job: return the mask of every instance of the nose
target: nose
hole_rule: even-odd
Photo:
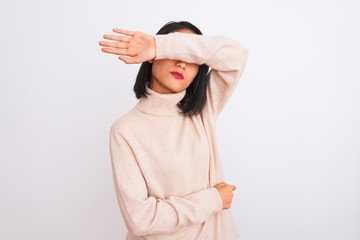
[[[185,70],[186,66],[186,63],[184,62],[177,62],[176,65],[177,67],[183,70]]]

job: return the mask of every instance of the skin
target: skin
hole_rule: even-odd
[[[102,37],[105,39],[98,44],[104,48],[100,49],[105,53],[117,55],[120,60],[127,64],[138,64],[148,61],[152,63],[152,80],[150,86],[151,89],[161,94],[181,92],[189,86],[197,74],[198,73],[199,65],[178,60],[163,59],[159,60],[155,60],[156,54],[156,49],[155,38],[152,36],[144,33],[115,28],[113,31],[117,35],[111,34],[106,34]],[[236,187],[225,182],[221,182],[212,187],[217,189],[222,200],[223,209],[227,209],[231,207],[233,197],[233,193],[236,189]],[[170,73],[175,71],[183,74],[184,79],[177,79]],[[194,34],[190,29],[180,29],[176,31],[190,34]]]

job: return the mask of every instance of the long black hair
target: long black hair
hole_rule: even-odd
[[[193,81],[186,90],[186,94],[182,100],[178,103],[178,107],[181,109],[183,114],[191,116],[200,113],[204,106],[206,102],[206,93],[208,82],[206,78],[209,68],[206,64],[201,64],[199,68],[198,72]],[[147,93],[146,86],[150,86],[150,84],[152,77],[152,64],[148,62],[145,62],[141,64],[139,71],[137,75],[135,84],[133,89],[137,98],[146,97]],[[178,22],[170,22],[166,24],[158,31],[156,35],[163,35],[171,33],[181,29],[188,29],[194,32],[195,34],[202,35],[202,32],[195,26],[189,22],[185,21]]]

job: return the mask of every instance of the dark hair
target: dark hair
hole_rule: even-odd
[[[199,68],[198,72],[193,81],[186,90],[186,94],[183,99],[179,102],[178,107],[181,109],[183,114],[191,116],[200,113],[204,106],[206,102],[206,93],[208,82],[206,78],[209,68],[206,64],[201,64]],[[135,84],[133,89],[138,99],[142,97],[146,97],[147,93],[146,89],[146,85],[149,86],[152,78],[152,64],[148,62],[145,62],[141,64],[136,80]],[[195,34],[202,35],[202,32],[195,26],[189,22],[185,21],[181,21],[179,22],[170,22],[164,25],[157,33],[157,35],[163,35],[168,34],[177,30],[184,29],[188,29],[194,32]]]

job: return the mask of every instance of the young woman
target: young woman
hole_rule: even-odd
[[[199,29],[188,22],[170,22],[161,28],[155,36],[119,29],[114,29],[115,34],[104,35],[105,40],[100,42],[103,52],[118,55],[120,60],[127,64],[142,63],[134,87],[135,94],[139,101],[133,109],[113,124],[110,135],[110,148],[116,194],[123,217],[128,230],[127,239],[186,240],[233,240],[239,238],[230,210],[235,186],[225,183],[216,142],[215,123],[218,116],[236,85],[244,68],[248,53],[245,47],[228,38],[216,36],[203,36]]]

